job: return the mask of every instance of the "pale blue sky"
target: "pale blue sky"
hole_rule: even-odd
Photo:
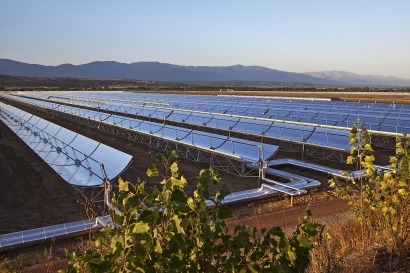
[[[297,72],[332,70],[343,70],[360,74],[372,74],[410,78],[410,0],[310,0],[247,0],[176,0],[150,1],[123,0],[0,0],[0,57],[31,63],[54,65],[65,63],[79,64],[95,61],[115,61],[127,63],[142,61],[156,61],[182,65],[195,65],[225,66],[238,64],[247,65],[258,65],[286,71]]]

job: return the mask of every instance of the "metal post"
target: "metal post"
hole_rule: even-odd
[[[122,215],[122,213],[119,209],[112,205],[111,200],[111,196],[112,186],[106,174],[104,166],[100,161],[99,164],[103,175],[104,183],[104,202],[110,210],[114,211],[117,215]]]
[[[258,162],[258,188],[262,187],[261,186],[261,184],[263,173],[263,148],[262,146],[258,146],[259,159]]]

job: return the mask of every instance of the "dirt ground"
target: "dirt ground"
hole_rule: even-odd
[[[88,216],[80,194],[60,177],[49,167],[0,120],[0,220],[0,234],[86,219]],[[330,223],[349,217],[347,205],[322,189],[316,192],[312,191],[306,196],[296,199],[296,204],[294,208],[290,208],[289,201],[284,197],[247,204],[233,205],[234,216],[229,225],[240,223],[259,226],[278,225],[285,227],[293,226],[303,215],[308,203],[312,203],[313,214],[319,219],[329,219]],[[154,151],[147,147],[108,135],[102,135],[98,131],[52,117],[41,112],[27,108],[19,107],[22,109],[101,142],[130,154],[134,157],[131,166],[120,176],[126,180],[133,182],[138,178],[149,180],[145,173],[150,163],[154,163],[154,156],[159,151]],[[221,172],[222,181],[233,192],[257,187],[257,177],[239,177]],[[190,192],[194,188],[199,170],[209,167],[205,164],[200,164],[180,159],[179,164],[180,170],[187,178],[189,185],[188,189]],[[74,241],[68,241],[55,247],[55,264],[64,267],[64,262],[59,259],[64,256],[64,244],[70,244]],[[39,246],[25,250],[15,250],[5,253],[6,257],[15,257],[20,253],[31,252],[42,253],[47,247]],[[319,180],[325,185],[328,177],[319,174],[303,171],[306,176]],[[35,263],[41,263],[40,258],[32,260],[34,270],[29,272],[38,272]],[[284,153],[277,156],[298,158],[299,154],[288,154]],[[337,164],[332,167],[340,167],[344,164]],[[3,257],[0,252],[0,262]]]
[[[83,206],[77,202],[79,195],[76,191],[61,178],[26,145],[0,120],[0,183],[1,187],[0,202],[0,234],[8,233],[38,227],[85,219],[86,215]]]

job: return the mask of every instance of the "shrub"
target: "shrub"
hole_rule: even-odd
[[[113,203],[123,214],[112,214],[113,226],[104,227],[93,239],[91,248],[83,254],[67,253],[69,266],[66,272],[304,272],[309,263],[309,252],[313,247],[313,237],[317,236],[321,228],[319,224],[312,223],[309,219],[309,211],[288,238],[280,227],[259,230],[245,226],[236,226],[233,231],[228,230],[224,221],[231,215],[228,207],[221,202],[229,191],[222,189],[217,191],[212,188],[221,180],[218,173],[211,168],[200,171],[197,186],[192,196],[187,196],[184,191],[187,181],[179,172],[176,153],[172,152],[161,158],[166,170],[162,180],[162,189],[148,189],[146,182],[139,182],[135,185],[119,179],[119,194],[113,199]],[[146,173],[152,177],[160,176],[156,165],[151,165]],[[205,201],[209,200],[213,203],[210,208]]]
[[[382,238],[394,255],[402,257],[407,250],[409,246],[410,225],[408,223],[410,219],[410,140],[406,137],[396,139],[396,152],[395,156],[390,157],[390,169],[387,171],[376,171],[374,164],[375,159],[370,141],[370,137],[366,129],[361,122],[358,126],[353,126],[350,135],[350,142],[352,145],[352,149],[347,161],[348,164],[359,164],[361,170],[363,170],[367,175],[358,179],[349,179],[342,181],[332,180],[331,184],[335,189],[336,194],[343,199],[347,200],[356,218],[361,223],[362,242],[364,247],[375,244],[375,238]]]

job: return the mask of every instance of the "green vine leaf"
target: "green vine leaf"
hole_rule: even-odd
[[[173,173],[177,173],[178,171],[178,166],[176,162],[172,163],[172,164],[170,168],[171,172]]]
[[[173,221],[175,225],[175,227],[178,233],[186,234],[185,233],[185,232],[182,226],[181,225],[182,220],[177,216],[179,215],[174,215],[172,218]]]
[[[157,177],[159,174],[157,167],[155,164],[151,164],[148,169],[146,173],[148,177]]]
[[[187,184],[187,182],[184,176],[181,176],[178,180],[178,178],[171,177],[171,181],[172,185],[173,186],[181,188],[185,188]]]
[[[373,150],[370,143],[366,143],[364,146],[364,149],[369,152],[373,152]]]
[[[149,223],[141,222],[136,222],[133,229],[133,233],[138,234],[147,233],[150,229],[149,225],[147,224]]]
[[[118,179],[119,187],[119,191],[123,191],[128,192],[129,190],[128,186],[128,182],[123,180],[120,178]]]

